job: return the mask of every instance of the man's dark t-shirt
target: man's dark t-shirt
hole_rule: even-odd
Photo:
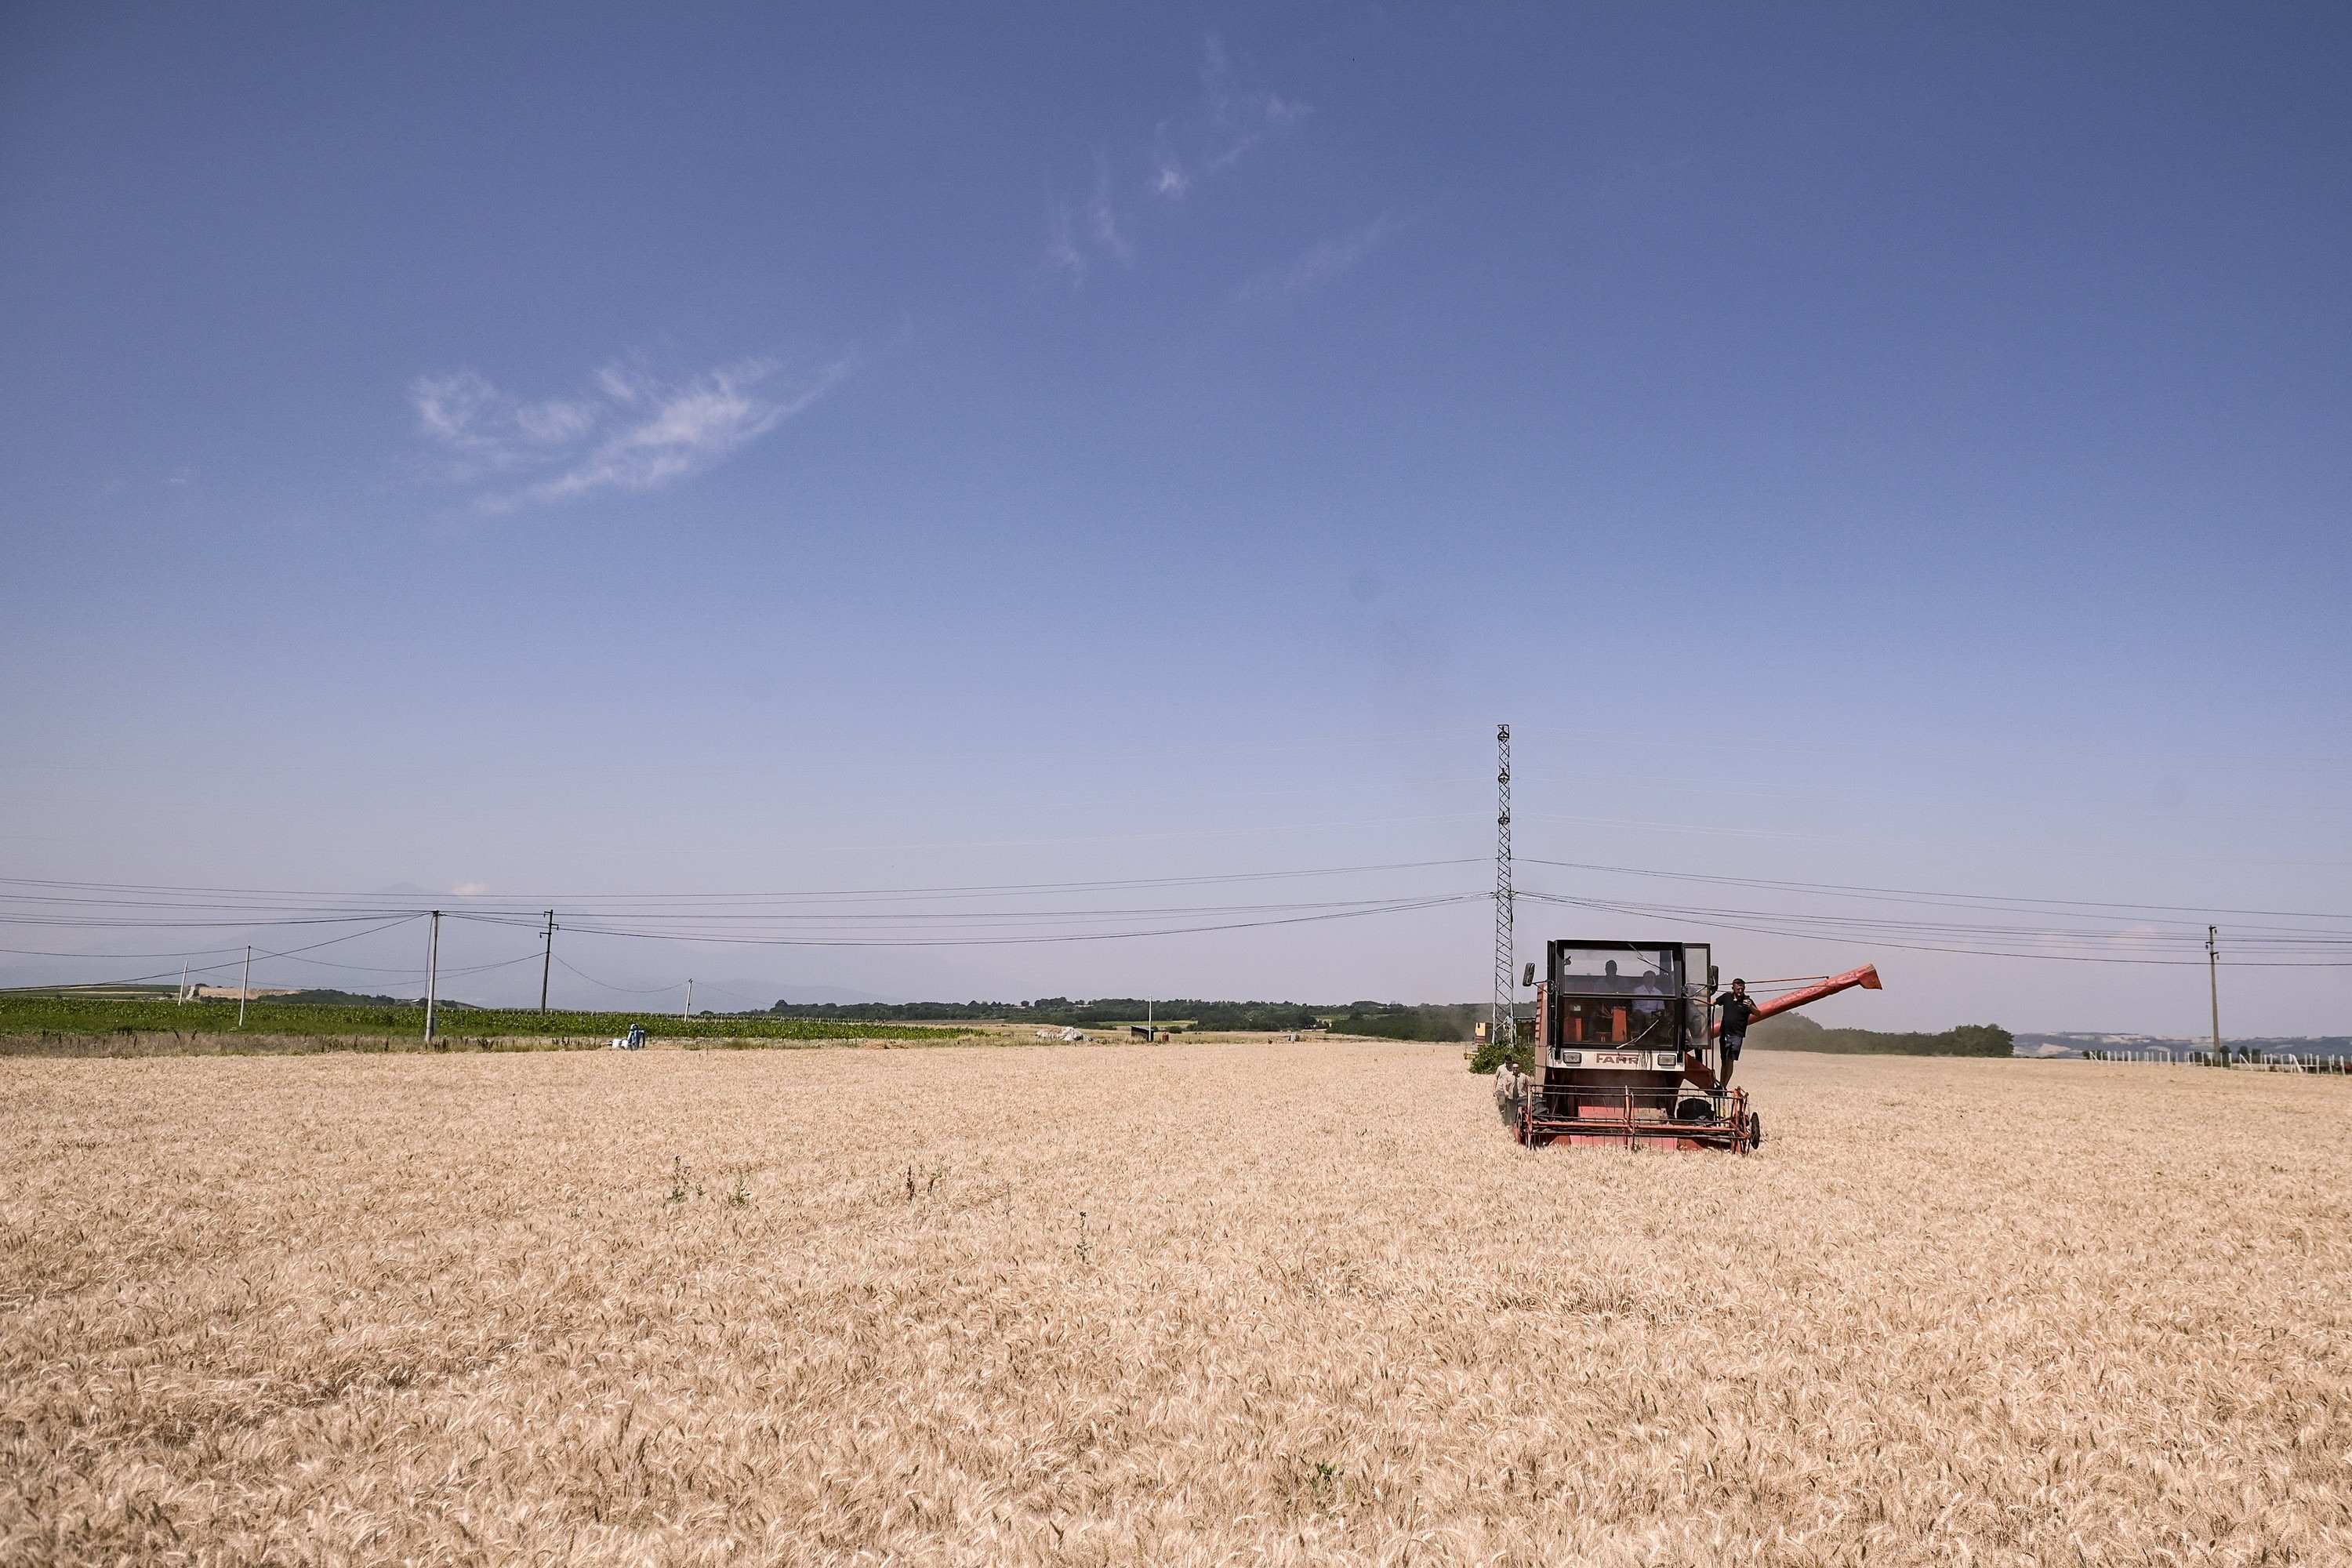
[[[1734,993],[1727,993],[1718,1000],[1722,1012],[1721,1035],[1727,1038],[1742,1037],[1747,1033],[1749,1023],[1758,1009],[1758,1004],[1751,998]]]

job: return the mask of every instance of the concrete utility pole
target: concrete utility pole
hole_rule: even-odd
[[[242,1030],[246,1022],[247,1005],[250,994],[250,964],[252,950],[249,944],[245,949],[243,974],[239,990],[239,1010],[237,1027]]]
[[[2207,946],[2209,957],[2209,977],[2211,999],[2212,1063],[2217,1066],[2227,1066],[2227,1058],[2223,1055],[2218,1007],[2218,926],[2209,925]]]
[[[551,952],[552,937],[557,928],[554,919],[555,910],[550,910],[546,914],[545,943],[542,970],[542,988],[540,1010],[543,1012],[549,1009],[549,983],[551,967]]]
[[[685,1005],[681,1014],[681,1021],[687,1020],[690,1016],[694,982],[690,977],[686,983]]]
[[[441,912],[436,910],[430,912],[428,944],[427,995],[425,999],[425,1040],[428,1045],[435,1039],[437,986],[437,939]]]
[[[184,959],[183,979],[174,1001],[183,1005],[189,999],[190,994],[188,983],[189,965]]]

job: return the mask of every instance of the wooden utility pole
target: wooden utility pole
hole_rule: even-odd
[[[250,964],[252,950],[249,944],[245,949],[243,973],[239,992],[239,1010],[237,1027],[241,1030],[245,1026],[247,1001],[250,995]]]
[[[550,910],[546,914],[545,943],[542,970],[542,987],[540,1011],[548,1011],[549,1000],[549,983],[551,967],[551,952],[552,937],[557,928],[554,919],[555,910]]]

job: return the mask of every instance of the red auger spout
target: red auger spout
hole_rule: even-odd
[[[1882,982],[1872,963],[1761,1003],[1751,1016],[1759,1020],[1780,1014],[1852,988],[1883,989]],[[1719,1017],[1713,1026],[1711,1033],[1719,1037],[1722,1026]]]

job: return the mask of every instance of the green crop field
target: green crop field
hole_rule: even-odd
[[[918,1040],[953,1038],[958,1030],[887,1023],[833,1022],[766,1016],[680,1018],[656,1013],[549,1011],[453,1007],[439,1011],[436,1032],[450,1039],[522,1038],[603,1039],[623,1036],[633,1022],[646,1026],[651,1039],[798,1041],[877,1038]],[[0,1040],[46,1036],[92,1037],[117,1034],[234,1034],[238,1032],[236,1002],[205,998],[179,1005],[167,997],[21,995],[0,994]],[[357,1006],[287,1004],[263,999],[248,1004],[243,1033],[256,1037],[423,1037],[422,1005]]]

